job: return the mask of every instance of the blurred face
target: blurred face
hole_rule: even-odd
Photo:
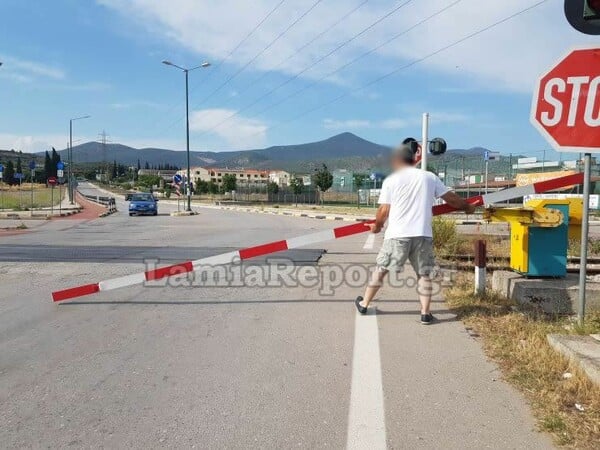
[[[391,168],[395,171],[400,169],[404,167],[412,167],[414,164],[404,158],[402,153],[397,152],[401,149],[397,149],[397,150],[392,152],[390,160],[390,164]],[[419,145],[415,159],[420,155],[421,148]]]
[[[405,166],[405,164],[403,160],[397,156],[393,154],[392,155],[390,159],[390,164],[393,171],[395,171]]]

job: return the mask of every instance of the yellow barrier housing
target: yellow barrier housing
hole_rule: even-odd
[[[536,199],[528,201],[523,208],[499,208],[495,207],[486,209],[483,216],[485,220],[492,222],[505,222],[510,224],[511,234],[510,268],[527,276],[548,277],[560,277],[566,275],[566,256],[569,238],[579,238],[581,233],[582,199],[576,198],[569,199]]]

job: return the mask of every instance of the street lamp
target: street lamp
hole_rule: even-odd
[[[70,129],[69,133],[70,135],[69,139],[68,160],[68,176],[69,200],[71,205],[75,204],[74,203],[74,189],[72,177],[72,171],[73,155],[72,151],[73,143],[72,137],[73,121],[80,120],[90,118],[91,116],[88,115],[70,119]]]
[[[186,141],[187,163],[187,181],[186,185],[187,197],[187,206],[186,211],[191,212],[191,179],[190,156],[189,120],[189,98],[188,75],[189,72],[200,68],[208,68],[210,65],[209,61],[192,68],[185,68],[175,64],[167,60],[163,60],[162,63],[168,66],[171,66],[181,70],[185,73],[186,106]]]

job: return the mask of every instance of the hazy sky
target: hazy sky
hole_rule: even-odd
[[[529,123],[532,89],[537,77],[573,46],[600,42],[598,37],[585,36],[570,29],[562,13],[563,0],[550,0],[530,11],[448,49],[442,49],[468,35],[526,8],[540,0],[427,0],[400,1],[368,0],[89,0],[1,0],[0,11],[0,119],[0,147],[34,151],[66,147],[69,118],[89,114],[93,118],[75,123],[75,140],[94,140],[104,128],[112,140],[136,147],[185,148],[184,74],[160,63],[164,58],[188,67],[210,60],[212,67],[190,72],[191,142],[194,150],[227,150],[316,141],[346,130],[381,144],[394,144],[409,135],[419,136],[421,113],[431,112],[431,134],[446,137],[451,148],[485,146],[499,151],[539,155],[549,147]]]

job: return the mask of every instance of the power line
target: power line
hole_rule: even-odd
[[[226,57],[220,60],[213,68],[210,72],[208,78],[216,73],[225,61],[231,57],[258,29],[263,25],[274,12],[278,10],[281,5],[286,1],[282,0],[273,7],[268,14],[261,19],[258,23],[238,44],[228,53]],[[199,83],[194,86],[194,87],[198,87]]]
[[[363,58],[373,53],[386,45],[403,36],[423,24],[447,11],[463,0],[455,0],[455,1],[443,8],[423,19],[406,29],[393,36],[379,45],[360,55],[329,73],[314,81],[274,103],[259,111],[256,115],[259,115],[283,103],[314,86],[320,82],[334,75]]]
[[[365,0],[359,4],[340,18],[335,22],[327,27],[321,32],[315,36],[291,54],[277,64],[271,69],[265,72],[237,93],[240,95],[246,92],[260,81],[270,74],[274,72],[285,63],[300,53],[306,48],[326,34],[336,27],[366,4],[370,0]]]
[[[418,64],[466,41],[509,21],[546,3],[549,0],[542,0],[534,4],[472,33],[449,44],[440,48],[437,50],[413,61],[397,68],[381,76],[376,78],[361,86],[341,94],[321,104],[307,110],[289,119],[267,128],[270,129],[289,123],[336,102],[349,95],[363,90],[371,86],[400,72]],[[262,130],[258,133],[255,133],[249,136],[258,135],[266,130]]]
[[[227,78],[214,90],[197,104],[196,107],[203,104],[246,69],[251,64],[263,54],[292,28],[305,17],[319,4],[324,0],[318,0],[310,6],[311,7],[302,14],[287,27],[274,39],[265,47],[245,64]],[[184,118],[178,118],[164,129],[163,132],[168,130],[181,121]]]
[[[406,6],[414,0],[406,0],[406,1],[397,6],[382,16],[355,35],[343,42],[327,53],[323,55],[296,74],[288,78],[284,81],[264,94],[260,96],[253,101],[229,116],[209,130],[205,131],[201,135],[212,131],[220,126],[227,121],[250,108],[282,87],[288,84],[315,66],[322,61],[338,51],[395,13],[402,8]],[[284,101],[297,94],[296,93],[291,96],[287,97]],[[316,84],[316,82],[312,82],[309,86]],[[258,113],[264,112],[264,110]]]
[[[311,12],[319,4],[324,0],[316,0],[308,9],[281,32],[265,47],[235,72],[231,75],[222,83],[198,104],[203,104],[241,73],[270,48],[292,28]]]
[[[223,63],[239,49],[279,8],[286,0],[280,0],[255,26],[235,47],[231,49],[225,57],[218,62],[208,74],[208,76],[202,82],[206,82],[213,74],[219,70]],[[171,106],[166,113],[162,114],[161,117],[168,115],[180,104],[176,103]],[[164,129],[167,130],[183,119],[179,118]],[[197,83],[189,90],[191,92],[202,83]]]

